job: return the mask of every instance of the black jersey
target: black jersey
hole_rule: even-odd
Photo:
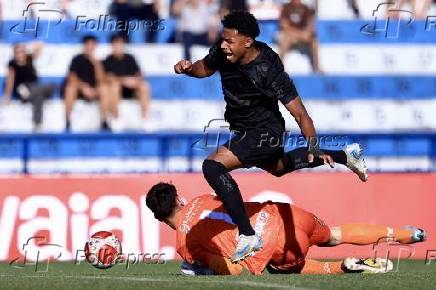
[[[121,77],[128,76],[132,76],[140,73],[140,69],[135,59],[132,55],[128,54],[124,54],[122,58],[118,58],[111,54],[107,57],[103,63],[106,72],[112,73],[116,76]]]
[[[254,43],[260,52],[256,59],[246,65],[234,64],[228,61],[220,47],[221,41],[220,41],[210,48],[209,53],[204,59],[205,65],[211,69],[218,70],[221,76],[222,88],[226,105],[225,118],[229,123],[231,129],[269,128],[285,128],[284,120],[279,110],[278,99],[285,105],[298,96],[297,91],[292,81],[284,70],[284,67],[279,57],[269,46],[264,43],[257,41]]]
[[[26,58],[26,63],[23,65],[18,64],[16,60],[14,59],[10,60],[8,64],[9,68],[13,69],[15,73],[15,76],[13,88],[13,93],[15,96],[17,89],[17,87],[22,84],[36,82],[38,78],[37,75],[36,71],[33,64],[33,59],[32,55],[27,55]]]
[[[80,80],[88,84],[92,87],[96,87],[97,83],[94,65],[93,64],[89,58],[84,54],[78,54],[72,59],[69,70],[70,72],[74,72]]]

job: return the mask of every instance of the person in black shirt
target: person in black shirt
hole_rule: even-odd
[[[14,46],[14,58],[8,62],[8,71],[6,79],[6,85],[3,99],[5,103],[8,103],[12,97],[15,97],[23,102],[29,102],[32,104],[33,112],[34,131],[38,131],[41,125],[43,116],[43,104],[44,100],[50,98],[53,94],[55,90],[55,86],[51,84],[42,84],[38,83],[38,78],[36,70],[33,63],[40,53],[42,48],[42,45],[38,43],[33,46],[32,53],[26,55],[26,48],[24,44],[20,43]]]
[[[115,35],[111,37],[112,53],[107,57],[103,63],[106,74],[106,79],[109,90],[111,102],[111,113],[114,118],[118,118],[118,105],[121,98],[130,98],[137,97],[140,103],[143,118],[146,118],[150,96],[149,98],[150,91],[148,83],[143,78],[139,67],[135,59],[132,55],[125,53],[125,40],[123,36],[119,35]]]
[[[262,242],[251,226],[244,207],[241,194],[236,183],[228,172],[238,168],[257,166],[278,177],[301,168],[311,168],[325,164],[333,167],[335,162],[346,165],[356,173],[365,182],[367,178],[367,171],[359,144],[347,145],[344,150],[336,151],[328,150],[321,151],[312,119],[306,110],[291,79],[285,71],[279,56],[268,45],[255,40],[259,33],[259,26],[254,16],[247,12],[232,12],[224,17],[223,24],[222,39],[210,49],[206,57],[192,64],[189,60],[181,60],[174,67],[176,73],[199,78],[207,77],[219,70],[226,105],[225,118],[231,126],[232,138],[208,157],[203,163],[203,173],[207,181],[221,199],[226,210],[239,230],[239,239],[232,262],[238,262],[261,248]],[[301,148],[285,153],[283,139],[285,132],[285,122],[279,110],[278,101],[282,103],[295,119],[308,142],[308,148]]]
[[[96,38],[93,36],[85,36],[83,39],[84,48],[82,53],[74,57],[70,65],[64,94],[65,96],[67,129],[70,128],[71,115],[74,103],[77,98],[87,101],[100,101],[101,113],[101,125],[102,129],[108,129],[108,125],[106,123],[109,105],[109,101],[107,89],[104,83],[104,71],[101,62],[95,58]]]

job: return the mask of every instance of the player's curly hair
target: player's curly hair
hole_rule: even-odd
[[[223,27],[231,29],[236,29],[239,33],[252,38],[255,39],[260,33],[259,25],[255,17],[251,13],[243,11],[233,11],[225,16],[222,21]]]
[[[177,191],[174,185],[167,183],[162,182],[157,184],[156,184],[151,188],[147,194],[146,199],[146,204],[149,209],[154,213],[154,217],[160,221],[162,221],[169,217],[173,212],[177,204]]]

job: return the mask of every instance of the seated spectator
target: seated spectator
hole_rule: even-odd
[[[307,53],[311,61],[312,67],[315,72],[320,73],[318,58],[318,41],[315,34],[315,11],[309,7],[303,4],[301,0],[290,0],[289,3],[283,5],[280,16],[280,29],[279,44],[280,56],[283,62],[284,62],[285,57],[288,50],[293,47],[303,46],[308,49]]]
[[[212,1],[202,0],[176,0],[172,7],[172,13],[179,18],[177,25],[177,34],[178,32],[177,40],[183,43],[184,49],[184,57],[187,61],[191,59],[191,54],[190,50],[192,45],[204,45],[206,46],[212,43],[217,39],[219,26],[218,8],[210,3]]]
[[[144,31],[145,35],[145,42],[152,43],[156,42],[157,32],[158,34],[159,6],[159,0],[130,0],[130,2],[132,17],[139,20],[147,21],[153,24],[145,28],[148,31]]]
[[[103,63],[106,74],[106,80],[108,85],[110,96],[110,107],[113,118],[118,118],[118,106],[121,98],[125,98],[128,99],[136,97],[139,101],[143,118],[146,118],[150,97],[150,91],[148,83],[144,80],[139,67],[135,59],[132,55],[125,53],[125,40],[123,36],[119,35],[113,35],[111,41],[112,53],[107,57]]]
[[[35,131],[39,130],[42,122],[43,112],[43,104],[44,100],[50,98],[53,94],[55,90],[55,85],[44,85],[39,83],[37,73],[33,63],[40,53],[42,48],[42,44],[37,44],[33,45],[31,53],[27,55],[25,44],[20,43],[13,46],[14,57],[9,62],[3,99],[4,103],[8,103],[13,96],[23,102],[28,102],[32,104],[33,110],[33,122]]]
[[[78,98],[87,101],[100,101],[101,115],[101,129],[109,129],[106,120],[109,106],[107,93],[107,89],[104,84],[104,71],[101,62],[95,58],[95,51],[97,43],[95,36],[85,36],[83,39],[83,53],[79,54],[72,59],[69,70],[64,94],[65,98],[67,125],[67,130],[71,129],[70,128],[71,115],[74,103]]]

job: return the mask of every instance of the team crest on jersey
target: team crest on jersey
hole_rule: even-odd
[[[257,235],[260,236],[263,234],[264,228],[269,218],[269,214],[266,212],[260,211],[256,219],[255,229],[254,227],[254,229]]]

